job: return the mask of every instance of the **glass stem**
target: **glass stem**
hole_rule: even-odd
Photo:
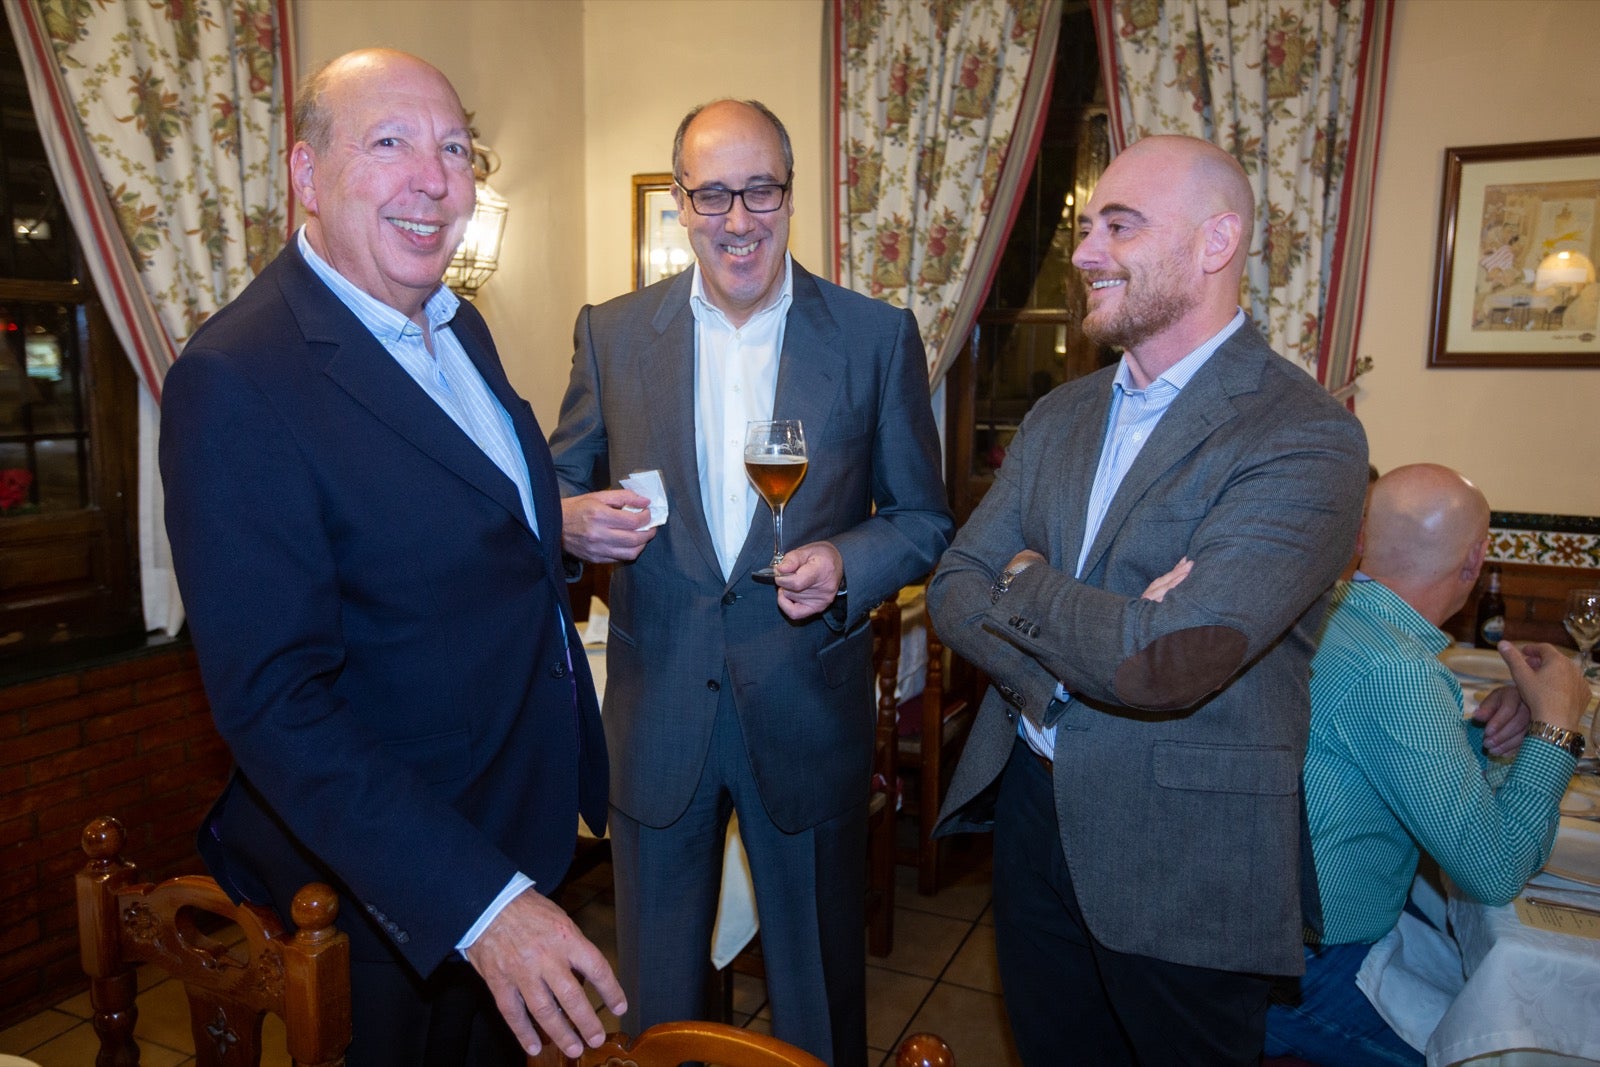
[[[770,565],[776,567],[783,557],[782,536],[783,504],[773,509],[774,533],[774,554]]]

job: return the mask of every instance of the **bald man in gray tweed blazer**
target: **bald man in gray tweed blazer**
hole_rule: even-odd
[[[1084,1063],[1254,1063],[1260,1054],[1270,975],[1301,970],[1301,765],[1309,727],[1308,664],[1325,594],[1354,545],[1365,485],[1366,449],[1362,427],[1306,374],[1272,352],[1236,306],[1251,226],[1251,194],[1239,165],[1214,146],[1190,138],[1152,137],[1131,146],[1107,169],[1088,206],[1075,259],[1090,290],[1086,333],[1125,352],[1118,365],[1061,387],[1034,406],[1012,444],[995,484],[943,559],[928,594],[932,619],[947,643],[993,679],[942,812],[942,831],[995,829],[995,928],[1006,1006],[1025,1063],[1057,1065],[1068,1048]]]

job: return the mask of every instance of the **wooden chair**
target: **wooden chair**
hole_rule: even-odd
[[[914,773],[918,784],[905,809],[916,819],[917,839],[916,849],[898,852],[896,861],[918,867],[918,893],[928,896],[938,892],[941,843],[932,837],[945,786],[975,716],[976,702],[965,693],[965,686],[948,686],[944,669],[945,650],[924,610],[921,617],[927,637],[927,665],[925,682],[921,693],[907,700],[909,715],[903,715],[903,730],[898,745],[899,769]]]
[[[661,1024],[644,1031],[636,1040],[623,1033],[612,1033],[599,1048],[589,1049],[576,1059],[565,1057],[558,1048],[548,1045],[537,1055],[529,1058],[527,1067],[676,1067],[684,1061],[702,1061],[728,1067],[825,1067],[822,1060],[792,1045],[761,1033],[717,1023],[693,1021]],[[954,1055],[942,1040],[931,1034],[913,1034],[904,1041],[897,1052],[896,1067],[954,1067]]]
[[[260,1063],[262,1019],[270,1011],[285,1023],[288,1050],[297,1067],[342,1066],[351,1035],[348,937],[333,926],[338,906],[334,890],[317,882],[305,886],[294,897],[290,912],[299,929],[290,935],[271,909],[233,904],[211,877],[181,876],[156,884],[140,881],[137,869],[121,857],[126,831],[116,818],[100,817],[83,831],[82,846],[90,861],[75,877],[82,966],[89,977],[94,1029],[100,1037],[99,1067],[138,1067],[139,1050],[133,1036],[137,1016],[135,963],[152,964],[182,981],[188,996],[196,1064],[203,1067]],[[242,932],[244,942],[232,948],[203,932],[201,915],[218,917],[214,930],[231,921]]]
[[[879,606],[872,614],[873,656],[877,686],[873,765],[868,820],[868,952],[883,958],[893,950],[895,839],[899,790],[896,686],[901,645],[901,612],[897,601],[890,600]]]

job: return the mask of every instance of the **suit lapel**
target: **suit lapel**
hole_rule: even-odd
[[[667,290],[651,322],[655,335],[641,356],[640,374],[658,387],[652,391],[661,408],[657,417],[650,418],[651,446],[648,455],[663,457],[662,475],[665,485],[684,487],[676,494],[669,492],[670,522],[684,531],[713,574],[722,573],[702,501],[696,444],[698,436],[695,414],[695,326],[689,300],[692,289],[692,271],[683,271]],[[630,471],[612,471],[614,480],[629,475]]]
[[[396,362],[344,304],[325,286],[291,245],[294,269],[279,289],[308,340],[326,357],[321,370],[376,418],[448,470],[507,509],[526,526],[519,494],[514,484]],[[481,369],[479,353],[471,353]],[[493,379],[501,375],[485,376],[493,388]]]
[[[1202,444],[1211,433],[1237,415],[1231,397],[1258,387],[1263,355],[1271,353],[1248,322],[1218,348],[1184,388],[1161,419],[1119,487],[1105,515],[1083,569],[1085,576],[1094,570],[1132,510],[1159,479]]]
[[[1052,449],[1057,463],[1045,466],[1041,478],[1030,490],[1048,495],[1050,506],[1039,510],[1039,514],[1064,516],[1065,528],[1059,532],[1063,558],[1053,562],[1061,569],[1071,574],[1081,553],[1089,501],[1109,413],[1111,394],[1111,377],[1105,372],[1101,372],[1104,381],[1088,391],[1076,409],[1067,413],[1062,441]],[[1074,462],[1073,457],[1093,457],[1093,463]]]
[[[544,436],[531,407],[510,384],[487,327],[474,308],[463,304],[451,325],[467,354],[495,397],[510,416],[528,471],[536,520],[541,533],[560,529],[560,496],[554,468]],[[554,573],[561,573],[559,538],[540,537]],[[516,498],[515,514],[523,519],[520,498]],[[512,497],[517,497],[513,484]]]

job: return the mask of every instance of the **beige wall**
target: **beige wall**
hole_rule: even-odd
[[[1600,84],[1583,63],[1563,63],[1572,43],[1600,37],[1600,4],[1579,0],[1402,0],[1397,4],[1363,325],[1357,352],[1374,358],[1375,370],[1361,378],[1356,411],[1367,428],[1373,461],[1382,469],[1417,461],[1438,461],[1457,467],[1482,486],[1497,510],[1600,516],[1600,369],[1554,370],[1427,369],[1426,361],[1444,148],[1597,135]]]
[[[795,215],[791,224],[791,250],[802,265],[824,276],[825,160],[822,128],[825,82],[822,1],[816,0],[586,0],[584,33],[587,179],[588,299],[597,303],[631,289],[631,175],[670,171],[672,138],[683,115],[694,105],[725,96],[760,99],[780,117],[789,131],[796,157]]]
[[[603,300],[630,289],[630,175],[669,169],[672,132],[687,107],[721,95],[761,98],[786,121],[795,144],[798,176],[792,246],[800,262],[824,274],[823,112],[826,102],[822,0],[399,0],[305,0],[297,5],[301,69],[351,48],[380,42],[418,52],[447,71],[505,166],[495,184],[513,203],[504,266],[479,296],[515,383],[529,397],[547,430],[552,428],[569,367],[572,319],[581,303]],[[1579,0],[1400,0],[1397,7],[1360,354],[1373,357],[1376,369],[1362,378],[1356,404],[1380,469],[1428,459],[1456,466],[1483,485],[1498,510],[1600,515],[1600,371],[1427,370],[1425,365],[1444,148],[1594,135],[1600,86],[1581,64],[1551,63],[1554,43],[1600,37],[1600,4]]]
[[[501,267],[480,292],[475,303],[489,321],[511,381],[533,405],[546,432],[553,428],[570,361],[572,316],[583,300],[586,267],[583,87],[583,5],[574,0],[451,0],[301,0],[296,6],[297,65],[302,74],[352,48],[383,45],[416,53],[440,68],[454,83],[482,138],[502,159],[502,168],[491,182],[511,203]]]

